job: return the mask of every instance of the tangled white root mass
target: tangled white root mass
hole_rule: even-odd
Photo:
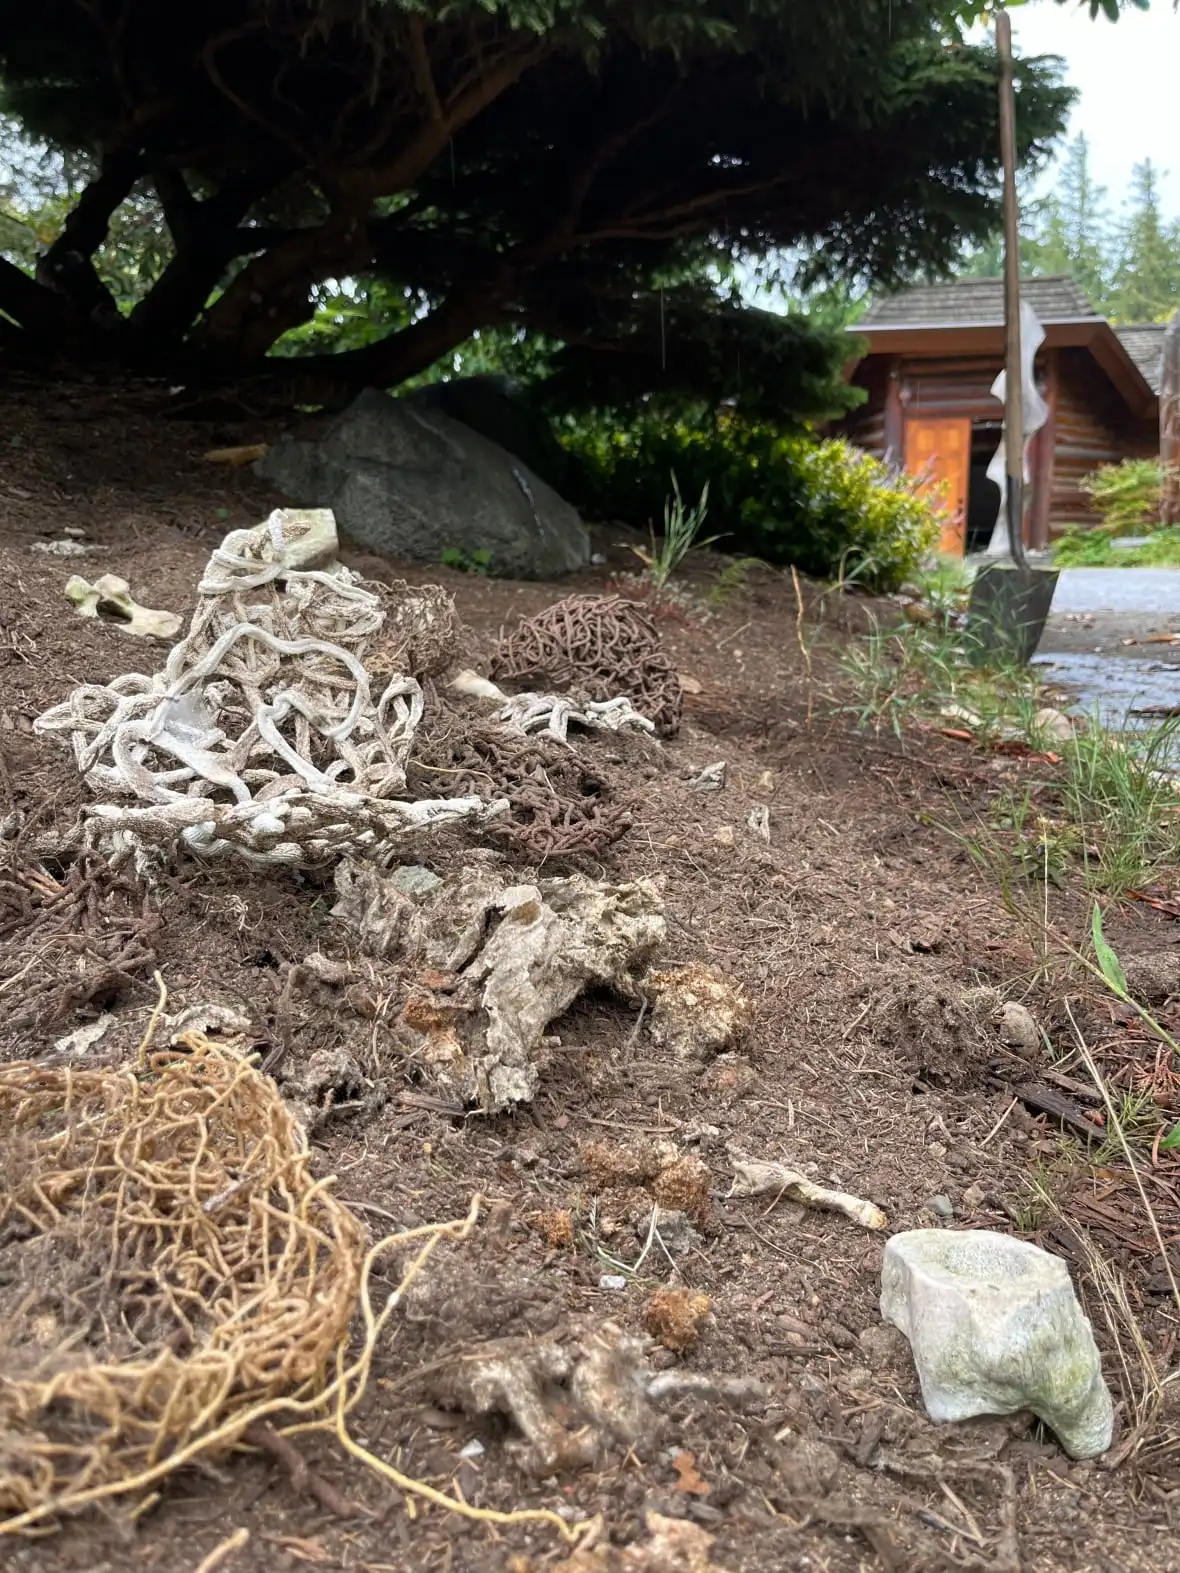
[[[232,532],[212,555],[198,588],[198,602],[188,633],[172,650],[163,669],[152,676],[130,673],[103,684],[84,684],[34,722],[37,732],[67,737],[89,786],[117,800],[86,809],[85,839],[108,855],[133,855],[139,868],[153,868],[180,844],[205,856],[232,853],[260,863],[314,865],[443,820],[484,819],[507,807],[473,798],[404,801],[405,767],[423,712],[423,690],[415,677],[393,670],[374,683],[388,612],[378,588],[333,560],[337,543],[334,517],[328,510],[276,510],[262,526]],[[437,618],[437,596],[405,590],[391,622],[403,637]]]

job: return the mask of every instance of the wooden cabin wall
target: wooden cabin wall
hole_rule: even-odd
[[[990,387],[1002,368],[1002,361],[977,357],[958,357],[933,359],[903,359],[901,369],[901,400],[906,417],[921,416],[930,419],[945,417],[968,417],[974,420],[999,420],[1002,416],[1002,406],[990,393]]]
[[[888,360],[884,357],[872,357],[858,365],[851,384],[865,391],[867,396],[865,402],[833,427],[834,433],[845,437],[878,459],[885,457],[885,407],[888,383]]]
[[[1100,521],[1080,483],[1100,465],[1117,463],[1129,457],[1153,457],[1158,451],[1158,432],[1155,420],[1136,421],[1089,353],[1083,349],[1059,349],[1053,477],[1050,507],[1050,527],[1053,534],[1072,524],[1090,525]]]
[[[1150,457],[1158,454],[1158,431],[1155,417],[1137,421],[1087,349],[1064,347],[1040,354],[1035,365],[1038,384],[1044,392],[1051,385],[1046,354],[1058,357],[1048,529],[1054,536],[1071,524],[1093,524],[1099,521],[1079,483],[1098,466],[1131,457]],[[962,356],[934,358],[902,357],[899,368],[902,410],[907,417],[959,417],[992,422],[1002,419],[1002,408],[989,389],[1002,368],[1000,357]],[[884,457],[890,356],[870,356],[856,368],[853,382],[867,391],[867,402],[838,425],[838,431],[878,458]]]

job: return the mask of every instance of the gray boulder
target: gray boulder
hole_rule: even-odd
[[[331,508],[342,531],[372,551],[411,561],[439,564],[448,550],[462,554],[496,576],[542,579],[577,570],[589,563],[590,540],[575,510],[509,452],[436,408],[426,408],[367,389],[312,442],[285,435],[256,465],[256,471],[300,506]]]
[[[517,380],[495,373],[432,383],[401,396],[411,407],[428,416],[437,410],[502,447],[553,489],[562,492],[570,476],[571,462],[543,411],[531,402],[527,391]]]

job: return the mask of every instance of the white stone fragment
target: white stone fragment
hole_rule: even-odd
[[[1075,1458],[1095,1457],[1111,1446],[1114,1411],[1090,1325],[1077,1300],[1064,1262],[1035,1246],[991,1231],[913,1230],[895,1236],[885,1245],[880,1314],[909,1338],[927,1412],[934,1420],[960,1420],[983,1414],[1003,1415],[1029,1409],[1056,1433],[1066,1451]]]

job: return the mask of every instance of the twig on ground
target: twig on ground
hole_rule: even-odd
[[[197,1566],[193,1573],[214,1573],[224,1565],[235,1552],[245,1547],[251,1538],[249,1528],[241,1527],[219,1543]]]
[[[805,667],[807,696],[806,725],[810,731],[813,721],[814,688],[811,652],[806,642],[803,631],[805,608],[797,569],[792,564],[791,575],[796,600],[797,612],[795,626],[796,638]]]
[[[981,1147],[986,1147],[1002,1128],[1017,1106],[1020,1100],[1016,1098],[1012,1098],[1004,1112],[993,1126],[986,1137],[980,1143]]]
[[[292,1486],[297,1494],[309,1495],[334,1516],[345,1519],[358,1517],[365,1511],[351,1502],[319,1474],[312,1470],[296,1446],[288,1439],[278,1434],[268,1425],[260,1421],[249,1426],[244,1434],[244,1440],[251,1445],[270,1454],[289,1474]]]

